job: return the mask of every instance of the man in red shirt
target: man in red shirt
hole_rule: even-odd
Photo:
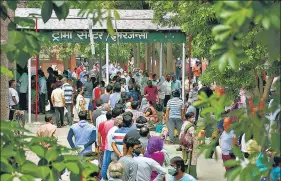
[[[115,118],[121,114],[121,110],[117,108],[115,108],[110,112],[108,112],[106,113],[107,121],[103,122],[99,124],[98,133],[98,141],[99,145],[102,145],[99,148],[99,165],[101,169],[102,167],[104,152],[105,151],[107,144],[108,146],[107,139],[107,134],[109,131],[114,125]]]
[[[158,92],[157,87],[153,85],[151,80],[150,79],[147,83],[148,87],[147,85],[144,89],[144,94],[148,101],[148,102],[152,101],[150,102],[154,105],[157,102],[158,98]]]
[[[81,66],[78,66],[76,70],[77,78],[80,79],[80,74],[83,70],[83,65],[79,65]]]

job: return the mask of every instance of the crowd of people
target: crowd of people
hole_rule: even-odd
[[[39,112],[45,114],[46,102],[50,103],[50,114],[46,114],[46,124],[39,128],[38,136],[55,136],[56,128],[52,125],[54,112],[57,128],[69,125],[70,129],[67,137],[70,147],[77,149],[80,155],[85,155],[97,151],[99,171],[95,177],[104,180],[136,180],[140,181],[155,180],[165,180],[166,174],[165,166],[169,166],[168,172],[171,176],[169,181],[194,181],[197,177],[197,161],[198,147],[205,143],[205,137],[209,137],[205,129],[196,134],[197,124],[200,110],[191,105],[198,100],[198,96],[202,91],[209,97],[215,92],[206,85],[198,86],[199,66],[197,62],[192,70],[194,74],[194,79],[191,90],[186,98],[181,97],[181,83],[179,75],[168,75],[159,77],[155,74],[149,76],[147,72],[140,69],[134,69],[128,72],[120,68],[110,72],[110,83],[106,86],[104,81],[99,80],[97,64],[93,66],[93,70],[87,71],[83,64],[75,68],[73,72],[67,70],[61,75],[50,67],[47,69],[48,79],[42,70],[38,70],[39,80]],[[222,162],[236,158],[231,147],[238,145],[246,157],[251,152],[249,148],[253,148],[255,144],[253,139],[246,143],[244,135],[240,135],[238,143],[236,136],[232,130],[230,132],[230,126],[234,121],[227,111],[222,116],[222,121],[219,122],[217,131],[211,135],[212,139],[216,139],[222,151]],[[26,91],[27,79],[24,71],[20,79],[20,98],[16,90],[17,84],[13,79],[9,83],[10,120],[14,109],[19,104],[22,109],[26,108]],[[179,147],[176,151],[182,151],[182,157],[175,157],[171,159],[164,148],[164,144],[175,144],[179,142]],[[280,167],[280,159],[276,158],[276,168]],[[234,102],[232,109],[238,109],[238,102]],[[94,143],[96,150],[91,147]],[[32,84],[36,82],[33,77]],[[226,171],[231,168],[226,166]],[[153,135],[151,131],[156,131]],[[214,156],[212,152],[210,157]]]

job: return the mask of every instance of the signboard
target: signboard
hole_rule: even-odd
[[[167,33],[161,32],[119,32],[116,34],[112,36],[106,32],[93,32],[94,43],[95,42],[100,42],[117,43],[118,41],[121,43],[165,43],[169,42],[176,43],[184,43],[186,39],[184,33],[180,32],[171,32]],[[89,35],[89,31],[52,31],[48,32],[40,32],[40,34],[44,35],[50,38],[51,41],[55,43],[67,42],[78,43],[90,43]]]

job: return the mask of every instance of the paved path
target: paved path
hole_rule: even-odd
[[[199,181],[226,181],[225,177],[224,179],[225,170],[223,166],[220,154],[220,150],[221,149],[217,148],[218,152],[218,161],[217,161],[213,159],[206,159],[202,156],[199,157],[198,160],[197,168],[198,178]],[[57,129],[57,135],[59,144],[69,147],[67,140],[67,135],[69,128],[70,127],[63,127],[65,128],[61,128]],[[181,156],[181,152],[177,152],[175,149],[179,146],[175,145],[165,145],[170,157],[171,158],[175,156]],[[43,115],[39,115],[39,118],[40,122],[38,123],[27,124],[26,127],[28,129],[33,133],[35,133],[39,125],[43,123]],[[31,161],[37,162],[39,161],[35,154],[31,154],[33,153],[28,153],[27,155],[28,159],[33,160]],[[68,180],[66,177],[64,180]]]

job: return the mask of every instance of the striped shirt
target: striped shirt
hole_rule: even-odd
[[[170,99],[167,104],[167,108],[169,108],[170,109],[169,114],[169,118],[181,118],[181,111],[184,110],[184,104],[182,100],[179,98],[175,97],[171,99]]]
[[[70,83],[65,83],[64,85],[63,83],[62,89],[64,90],[65,102],[68,103],[72,103],[73,88],[72,85],[68,84]]]
[[[127,127],[123,127],[118,129],[117,129],[114,133],[112,137],[113,142],[116,143],[117,149],[118,147],[119,152],[123,154],[123,145],[124,141],[123,143],[124,138],[126,135],[132,128]]]

